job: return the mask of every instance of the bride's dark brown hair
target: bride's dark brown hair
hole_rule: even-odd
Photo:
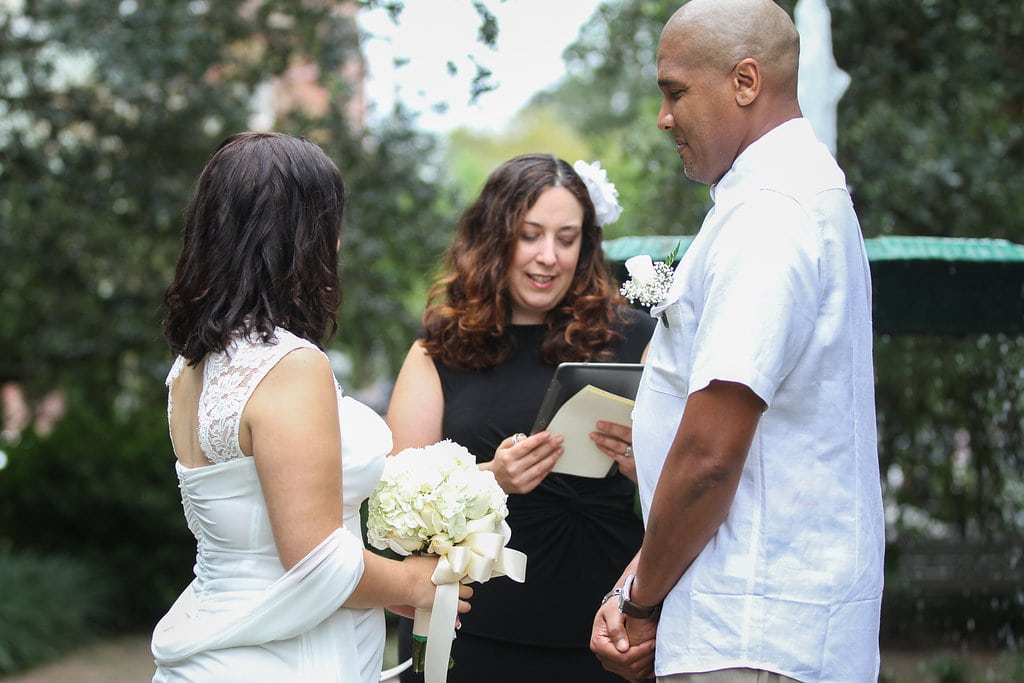
[[[224,352],[235,335],[242,334],[270,342],[277,326],[319,345],[335,332],[339,298],[337,250],[345,201],[343,180],[335,164],[315,143],[278,133],[239,133],[224,140],[203,169],[185,216],[182,248],[174,279],[165,293],[164,335],[172,351],[194,365],[211,352]]]
[[[489,177],[479,197],[464,211],[440,273],[430,292],[424,318],[424,344],[427,354],[453,369],[468,370],[495,366],[507,360],[515,349],[512,337],[506,334],[512,314],[506,276],[516,248],[524,216],[548,187],[565,187],[583,208],[582,244],[572,283],[564,298],[545,317],[547,332],[541,350],[542,361],[553,365],[561,362],[609,360],[613,354],[607,347],[622,337],[616,329],[616,305],[622,301],[604,263],[600,228],[595,222],[595,209],[584,182],[567,162],[551,155],[529,154],[515,157],[498,167]]]

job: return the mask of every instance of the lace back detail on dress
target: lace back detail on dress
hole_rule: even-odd
[[[317,348],[313,343],[278,328],[275,332],[277,341],[271,344],[245,339],[237,339],[225,353],[210,354],[207,358],[204,370],[203,386],[198,409],[198,439],[201,450],[211,462],[218,463],[245,457],[239,446],[239,432],[241,415],[254,390],[270,370],[288,353],[299,348]],[[168,377],[169,386],[180,371],[179,358]],[[167,413],[170,417],[171,405],[169,400]]]

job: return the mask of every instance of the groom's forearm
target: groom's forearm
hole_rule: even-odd
[[[661,602],[714,535],[727,516],[738,486],[744,463],[764,404],[751,390],[740,384],[717,381],[690,396],[657,484],[648,515],[647,525],[630,597],[637,605],[654,606]]]

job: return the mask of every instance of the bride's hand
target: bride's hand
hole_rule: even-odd
[[[413,618],[415,609],[430,610],[433,605],[434,595],[436,586],[431,579],[439,558],[435,556],[426,555],[422,556],[413,555],[404,559],[401,564],[406,571],[406,580],[409,591],[407,604],[387,606],[389,610],[402,616]],[[470,600],[473,594],[473,587],[460,583],[459,590],[458,614],[463,614],[471,610]]]
[[[547,430],[527,437],[521,434],[506,438],[499,446],[492,461],[480,465],[481,469],[492,471],[498,483],[506,493],[524,494],[533,490],[547,475],[563,452],[563,437],[559,435],[551,435]]]

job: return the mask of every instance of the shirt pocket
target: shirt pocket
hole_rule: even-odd
[[[675,397],[685,398],[688,394],[688,388],[692,355],[691,348],[695,326],[695,318],[684,298],[666,306],[657,317],[659,326],[647,355],[646,364],[648,370],[644,375],[644,380],[649,389],[655,392]]]

